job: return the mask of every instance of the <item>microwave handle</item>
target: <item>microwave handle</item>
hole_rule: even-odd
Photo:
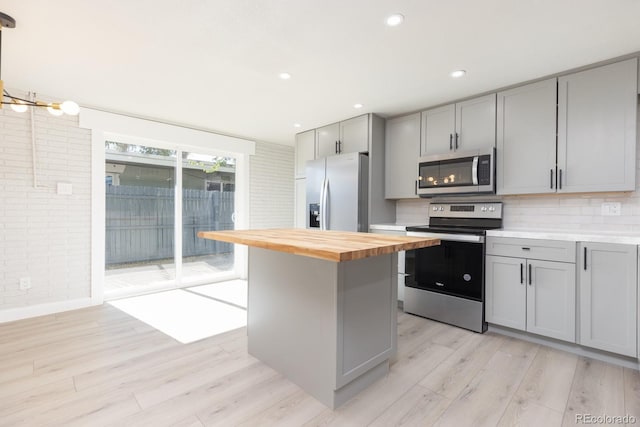
[[[478,166],[479,156],[475,156],[473,157],[472,168],[472,181],[473,185],[478,185]]]

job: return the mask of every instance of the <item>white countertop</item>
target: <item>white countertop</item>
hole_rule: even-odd
[[[372,230],[398,231],[403,232],[401,231],[406,231],[406,227],[414,226],[425,225],[426,221],[423,223],[388,223],[370,224],[369,229]]]
[[[498,230],[488,230],[486,236],[521,238],[538,239],[591,242],[614,243],[640,245],[640,233],[628,233],[597,231],[583,231],[573,230],[569,231],[555,230],[536,230],[514,229],[502,229]]]

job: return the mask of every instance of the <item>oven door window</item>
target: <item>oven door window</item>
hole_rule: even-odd
[[[484,268],[483,263],[483,244],[477,243],[442,241],[441,245],[420,249],[414,251],[414,276],[405,284],[412,287],[450,295],[481,301],[482,297]]]

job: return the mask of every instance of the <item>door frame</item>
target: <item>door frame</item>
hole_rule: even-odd
[[[125,143],[172,149],[179,151],[192,151],[205,154],[228,155],[236,158],[236,202],[236,214],[235,223],[237,228],[246,228],[249,223],[249,156],[255,154],[255,142],[243,139],[195,129],[86,108],[81,108],[79,120],[80,127],[91,130],[92,157],[91,166],[91,186],[92,190],[91,219],[92,252],[91,259],[91,304],[96,305],[104,303],[105,245],[105,228],[106,224],[105,211],[105,140],[112,139]],[[246,278],[247,252],[246,247],[236,244],[234,262],[236,276],[242,278]],[[181,208],[182,204],[181,200],[176,200],[176,223],[181,222],[182,212]],[[176,247],[182,242],[181,233],[176,232]],[[177,174],[177,186],[181,181],[181,174]]]

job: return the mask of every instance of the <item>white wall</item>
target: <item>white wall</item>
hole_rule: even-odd
[[[255,155],[250,158],[250,228],[289,228],[294,226],[294,179],[294,147],[268,143],[261,143],[256,146]]]
[[[90,265],[90,206],[91,202],[90,131],[78,127],[78,118],[69,116],[53,117],[45,110],[35,110],[35,131],[37,150],[36,167],[39,187],[34,189],[30,113],[17,114],[5,106],[0,112],[0,308],[4,309],[50,303],[89,297]],[[58,182],[72,183],[73,195],[58,195],[55,188]],[[18,288],[20,277],[31,277],[32,289],[23,291]]]

